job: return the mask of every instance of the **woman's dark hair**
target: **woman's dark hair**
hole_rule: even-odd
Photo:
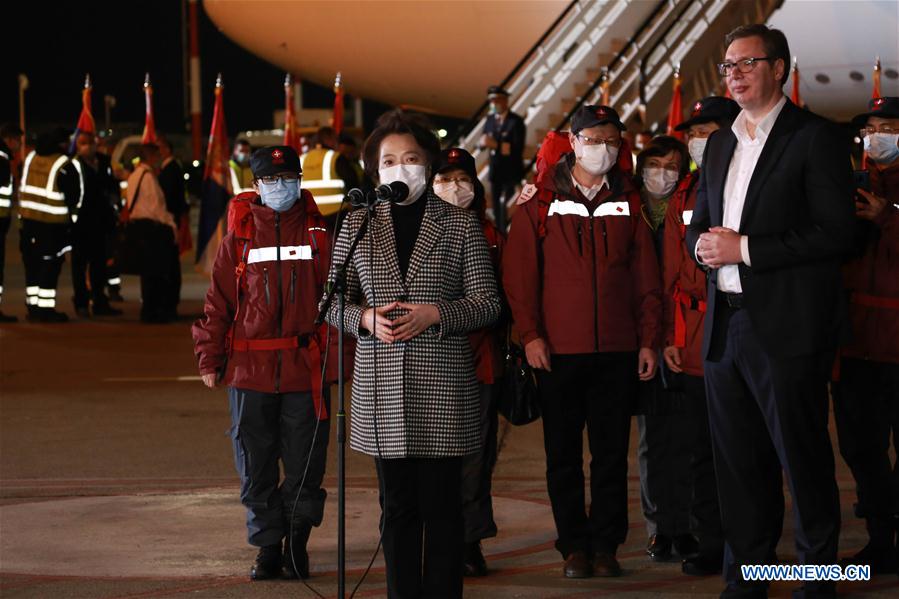
[[[734,40],[750,37],[759,37],[762,41],[766,56],[772,59],[770,63],[773,70],[775,59],[782,59],[784,68],[780,83],[782,87],[786,82],[790,73],[791,57],[788,42],[785,35],[781,30],[768,28],[765,24],[750,24],[737,27],[725,36],[725,48],[729,47]]]
[[[680,161],[679,180],[686,176],[689,171],[690,158],[687,146],[679,140],[671,136],[664,135],[653,138],[647,146],[638,154],[636,162],[636,182],[640,187],[642,184],[642,172],[646,162],[649,158],[656,157],[664,157],[673,151],[679,155]]]
[[[473,179],[473,184],[474,198],[468,208],[476,213],[481,221],[487,220],[486,211],[486,191],[484,186],[476,175]],[[437,174],[447,173],[457,170],[461,172],[467,172],[463,169],[452,166],[449,166],[432,175],[428,183],[432,188],[434,179]]]
[[[397,134],[405,134],[412,135],[416,142],[425,152],[428,165],[434,164],[439,157],[440,149],[439,141],[432,131],[430,123],[423,115],[404,112],[398,108],[382,115],[378,120],[374,129],[364,143],[362,154],[366,174],[374,180],[378,180],[378,168],[381,143],[387,136]]]

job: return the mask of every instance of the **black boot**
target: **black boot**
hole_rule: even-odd
[[[254,581],[271,579],[280,577],[281,573],[282,551],[282,545],[279,541],[277,544],[261,547],[258,553],[250,572],[250,579]]]
[[[487,575],[487,567],[485,559],[482,552],[480,542],[465,543],[463,561],[464,559],[464,575],[468,577],[479,577]]]
[[[17,317],[11,315],[7,315],[0,311],[0,323],[13,323],[18,321]]]
[[[287,542],[285,547],[283,568],[285,573],[285,577],[291,579],[301,578],[302,579],[308,579],[310,575],[309,568],[309,559],[307,549],[307,545],[313,524],[308,520],[304,519],[294,523],[289,533]]]
[[[68,315],[66,313],[60,312],[52,308],[39,308],[40,313],[39,316],[39,321],[43,323],[64,323],[69,321]]]

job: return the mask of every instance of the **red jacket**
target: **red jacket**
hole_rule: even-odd
[[[477,330],[469,333],[469,340],[474,354],[476,377],[479,382],[485,384],[494,384],[502,373],[504,357],[501,350],[505,332],[505,327],[501,320],[497,325]],[[501,281],[501,267],[505,238],[491,222],[484,220],[483,229],[494,268],[497,281]]]
[[[703,360],[701,352],[707,290],[707,279],[705,273],[692,258],[685,244],[685,228],[689,224],[696,201],[696,193],[698,186],[698,172],[690,174],[681,182],[669,203],[665,218],[663,245],[663,326],[664,347],[677,346],[682,348],[681,362],[684,372],[693,376],[703,376]]]
[[[610,189],[605,186],[591,202],[572,185],[571,174],[574,156],[568,153],[554,168],[554,172],[541,183],[535,196],[521,206],[513,222],[504,257],[504,286],[516,327],[524,344],[538,338],[546,339],[551,353],[560,354],[625,351],[657,347],[660,335],[661,307],[660,276],[651,232],[641,216],[641,198],[629,179],[616,168],[609,172]],[[540,238],[541,221],[545,221],[545,237]]]
[[[314,360],[307,345],[312,337],[317,308],[329,269],[330,238],[320,214],[308,215],[302,199],[287,211],[280,214],[260,204],[257,198],[250,206],[255,227],[254,236],[249,246],[238,309],[236,267],[239,261],[233,232],[229,232],[221,242],[213,269],[211,284],[205,298],[204,317],[194,323],[192,330],[200,374],[215,373],[225,365],[224,382],[230,386],[272,393],[309,391],[313,389],[310,374]],[[300,337],[300,347],[292,349],[242,351],[239,346],[246,340],[276,339],[294,336]],[[228,336],[233,324],[234,349],[229,351]],[[331,347],[336,350],[336,332],[332,330]],[[324,334],[319,339],[323,351]]]
[[[844,280],[850,293],[850,314],[852,329],[852,340],[843,350],[842,355],[882,362],[899,363],[899,163],[880,170],[872,161],[869,170],[872,192],[888,201],[879,219],[873,223],[866,221],[860,222],[863,232],[863,254],[849,263],[844,270]]]

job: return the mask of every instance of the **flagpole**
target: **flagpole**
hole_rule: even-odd
[[[192,146],[193,160],[199,160],[201,156],[202,145],[201,91],[198,22],[198,0],[190,0],[189,5],[190,68],[190,99]]]
[[[25,138],[26,125],[25,108],[25,92],[28,88],[29,84],[26,74],[20,73],[18,77],[19,91],[19,126],[23,134],[23,138]],[[24,142],[20,144],[20,157],[24,162],[26,155],[26,145]]]

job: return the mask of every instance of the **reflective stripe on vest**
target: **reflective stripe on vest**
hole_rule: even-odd
[[[64,193],[60,192],[57,183],[58,172],[68,160],[67,156],[56,154],[45,157],[39,156],[33,151],[26,158],[23,170],[22,185],[19,191],[20,197],[20,214],[23,218],[52,223],[67,223],[69,211],[65,203]]]
[[[242,170],[241,167],[233,161],[229,161],[229,170],[231,178],[232,190],[232,195],[237,195],[241,193],[250,192],[254,191],[253,187],[243,187],[238,172]]]
[[[336,161],[339,156],[336,151],[322,148],[315,148],[300,157],[302,172],[301,188],[310,190],[323,215],[335,213],[344,198],[345,183],[336,172]]]
[[[547,216],[560,215],[573,215],[585,217],[591,216],[587,206],[581,203],[569,200],[555,200],[550,205]],[[606,202],[597,206],[593,214],[594,217],[610,216],[630,216],[629,204],[626,202]]]
[[[280,258],[282,261],[287,260],[312,260],[312,250],[310,245],[300,245],[298,246],[281,246],[280,251]],[[259,262],[268,262],[277,260],[277,247],[265,247],[263,248],[254,248],[249,251],[246,263],[251,264]]]
[[[76,208],[75,214],[72,215],[72,221],[77,223],[78,214],[82,206],[84,197],[84,178],[82,168],[79,159],[74,159],[72,163],[78,173],[79,179],[79,196]]]
[[[12,169],[10,164],[10,175],[8,184],[0,186],[0,217],[5,217],[9,215],[9,210],[12,205],[13,184]],[[9,156],[4,152],[0,150],[0,157],[9,161]]]

